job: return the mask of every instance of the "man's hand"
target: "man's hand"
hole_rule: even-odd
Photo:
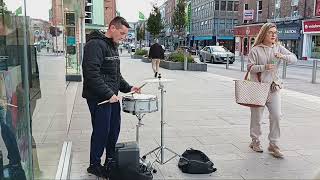
[[[273,64],[266,64],[265,67],[266,70],[274,70],[275,69],[275,65]]]
[[[141,93],[141,89],[139,87],[135,87],[135,86],[131,88],[131,92],[138,93],[140,94]]]
[[[275,53],[275,57],[283,60],[284,59],[284,55],[280,53]]]
[[[119,101],[120,99],[118,96],[114,95],[109,99],[109,103],[114,103]]]

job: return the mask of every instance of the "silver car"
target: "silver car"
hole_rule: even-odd
[[[224,47],[222,46],[207,46],[200,50],[200,51],[199,57],[200,55],[200,60],[201,62],[205,62],[218,63],[218,62],[222,63],[226,63],[227,61],[227,55],[229,58],[229,63],[232,64],[235,60],[234,54]]]

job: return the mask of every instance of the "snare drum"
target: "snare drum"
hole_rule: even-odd
[[[129,95],[123,96],[122,101],[122,107],[124,112],[135,114],[150,113],[158,111],[158,101],[157,97],[153,95],[139,94],[132,94],[134,95]]]

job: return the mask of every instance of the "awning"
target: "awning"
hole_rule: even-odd
[[[218,40],[234,40],[234,36],[218,36]]]
[[[196,36],[198,37],[194,37],[194,40],[212,40],[212,36]]]

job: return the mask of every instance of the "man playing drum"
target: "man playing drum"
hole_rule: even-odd
[[[121,113],[118,92],[119,91],[126,93],[130,91],[140,93],[140,88],[131,86],[125,81],[120,72],[120,60],[117,46],[120,41],[125,39],[128,33],[129,25],[125,19],[121,17],[116,17],[110,22],[108,31],[104,34],[98,31],[94,31],[90,34],[87,42],[84,48],[84,54],[82,67],[83,69],[83,91],[82,96],[87,99],[87,103],[91,114],[91,119],[93,131],[91,136],[90,155],[90,165],[87,170],[88,172],[97,176],[107,178],[107,173],[106,166],[109,158],[112,158],[115,152],[115,146],[119,136],[121,119],[120,114]],[[101,159],[104,149],[106,149],[106,160],[104,166],[101,165]],[[108,100],[108,102],[98,105],[99,103]]]

